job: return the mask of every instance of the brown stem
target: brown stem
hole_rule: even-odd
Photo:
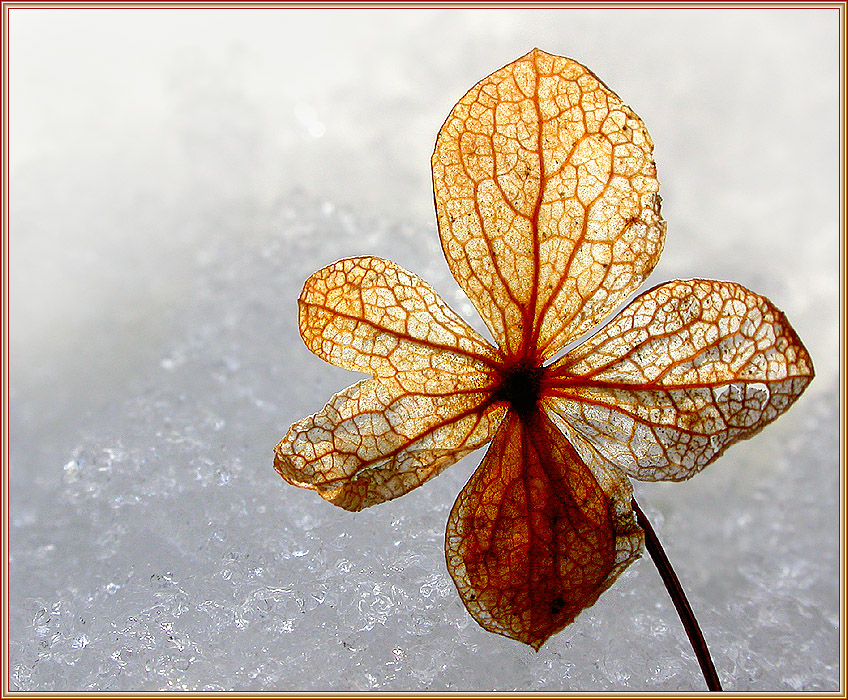
[[[649,521],[634,498],[631,504],[637,518],[637,522],[644,531],[646,547],[656,566],[682,622],[699,663],[709,690],[714,691],[722,690],[718,676],[702,633],[694,614],[679,581]]]

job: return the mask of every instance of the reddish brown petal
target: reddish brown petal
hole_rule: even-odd
[[[472,376],[471,367],[479,374],[477,387],[481,388],[489,383],[488,374],[498,354],[491,346],[453,311],[429,285],[416,276],[391,262],[375,257],[360,257],[341,260],[314,273],[305,284],[299,300],[301,334],[307,346],[322,359],[343,368],[400,380],[409,389],[443,394],[451,387],[457,374]]]
[[[638,556],[642,536],[630,507],[629,484],[609,482],[610,494],[605,491],[569,443],[543,412],[536,411],[525,422],[512,413],[501,425],[483,461],[460,494],[450,515],[446,536],[447,565],[465,605],[477,622],[487,630],[522,641],[538,650],[547,638],[571,622],[582,610],[591,605],[625,567]]]
[[[766,299],[734,283],[700,280],[665,283],[638,297],[601,331],[554,365],[550,406],[562,419],[591,442],[612,462],[636,478],[647,480],[681,480],[694,475],[736,441],[751,437],[784,411],[798,398],[814,375],[810,357],[783,314]]]
[[[440,131],[432,159],[435,199],[443,248],[452,273],[471,299],[505,352],[548,358],[612,312],[643,281],[657,263],[666,228],[662,220],[651,140],[640,119],[586,68],[569,59],[535,50],[481,81],[458,102]]]
[[[297,486],[316,490],[323,498],[345,509],[355,511],[403,495],[490,440],[504,414],[504,409],[486,407],[489,393],[455,387],[444,395],[411,392],[392,379],[370,379],[349,387],[332,398],[321,412],[293,424],[275,451],[275,467],[284,479]],[[441,378],[442,386],[457,378],[444,374]]]

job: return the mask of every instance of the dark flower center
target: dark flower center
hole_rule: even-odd
[[[534,364],[525,361],[506,366],[501,373],[499,385],[494,395],[495,402],[507,402],[514,411],[520,415],[525,416],[529,415],[535,407],[540,397],[541,389],[541,380],[545,369]]]

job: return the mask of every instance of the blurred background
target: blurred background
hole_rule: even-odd
[[[231,9],[14,9],[9,10],[10,335],[10,688],[20,690],[700,690],[704,681],[651,561],[640,560],[589,610],[537,653],[479,629],[463,609],[443,562],[444,525],[453,500],[483,453],[476,454],[407,497],[353,516],[282,482],[272,469],[272,449],[288,427],[358,377],[323,364],[303,347],[297,331],[295,299],[310,272],[346,255],[371,254],[392,259],[426,279],[465,317],[481,328],[442,259],[435,226],[429,159],[438,130],[454,103],[477,81],[535,47],[583,62],[643,118],[653,138],[669,238],[650,283],[695,276],[734,280],[768,297],[785,312],[813,357],[818,376],[790,413],[687,483],[636,485],[640,503],[657,528],[701,622],[727,690],[836,690],[838,686],[838,581],[839,17],[838,9]]]

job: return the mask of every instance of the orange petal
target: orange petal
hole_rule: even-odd
[[[638,297],[601,331],[554,365],[550,405],[562,419],[589,440],[612,462],[634,477],[645,480],[681,480],[690,477],[720,455],[733,442],[751,437],[791,406],[815,375],[808,353],[782,313],[766,299],[735,283],[701,280],[665,283]]]
[[[435,197],[442,245],[451,271],[475,305],[504,351],[548,358],[611,313],[648,276],[659,258],[665,236],[650,138],[641,120],[586,68],[574,61],[535,50],[487,77],[470,90],[454,108],[439,133],[432,162]]]
[[[321,411],[293,425],[275,450],[275,467],[284,479],[297,486],[316,490],[323,498],[345,509],[355,511],[405,494],[490,440],[504,414],[504,409],[488,408],[490,392],[458,388],[441,395],[413,393],[391,379],[369,379],[354,385],[335,395]]]
[[[525,423],[513,413],[502,423],[484,460],[461,492],[450,515],[446,537],[447,565],[468,611],[484,629],[521,641],[538,649],[548,637],[565,627],[603,592],[629,563],[639,556],[642,535],[630,506],[630,488],[625,478],[612,485],[606,494],[588,467],[547,416],[537,410]]]
[[[314,273],[305,284],[299,300],[301,334],[306,344],[316,355],[337,366],[378,376],[407,379],[406,388],[443,393],[451,374],[460,367],[474,366],[481,375],[483,385],[487,383],[485,375],[497,357],[497,352],[450,308],[430,286],[415,275],[388,261],[374,257],[361,257],[341,260]],[[415,380],[424,381],[426,385],[410,386]]]

